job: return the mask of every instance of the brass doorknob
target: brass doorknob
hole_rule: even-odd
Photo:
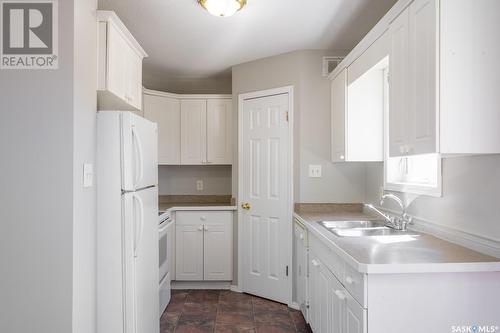
[[[241,207],[246,210],[249,210],[251,206],[250,205],[249,203],[242,203]]]

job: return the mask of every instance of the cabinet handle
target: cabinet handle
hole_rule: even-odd
[[[347,284],[349,284],[350,285],[354,283],[354,281],[352,277],[348,276],[345,278],[346,285]]]
[[[206,221],[206,217],[204,216],[203,216],[199,218],[201,219],[199,220]]]
[[[203,231],[203,225],[201,225],[198,227],[198,231]]]
[[[337,297],[341,300],[345,300],[346,296],[345,295],[342,291],[338,290],[336,290],[335,293]]]
[[[317,260],[313,259],[311,262],[314,267],[316,267],[320,266],[320,264]]]

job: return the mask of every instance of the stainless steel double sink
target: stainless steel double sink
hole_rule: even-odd
[[[335,235],[341,237],[358,237],[381,236],[387,236],[410,235],[414,236],[418,235],[410,231],[402,231],[390,228],[385,225],[385,221],[381,220],[355,220],[351,221],[318,221],[316,222]]]

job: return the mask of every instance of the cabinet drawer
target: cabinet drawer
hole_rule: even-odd
[[[196,224],[205,225],[225,223],[232,223],[232,211],[176,211],[176,225],[191,224]]]
[[[345,266],[345,272],[343,277],[342,282],[345,287],[349,292],[356,300],[360,304],[364,307],[367,308],[366,295],[366,274],[361,273],[349,265],[347,263]]]
[[[343,260],[332,250],[316,237],[314,235],[310,235],[309,241],[311,250],[315,252],[318,257],[318,259],[322,261],[331,272],[335,275],[338,280],[342,281],[344,274],[344,269],[345,264]]]

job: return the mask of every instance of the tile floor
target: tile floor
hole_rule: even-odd
[[[207,332],[224,333],[228,332],[263,333],[302,333],[311,332],[300,312],[289,308],[285,305],[250,295],[222,290],[172,290],[172,297],[171,302],[162,316],[160,333],[180,332],[198,333]]]

